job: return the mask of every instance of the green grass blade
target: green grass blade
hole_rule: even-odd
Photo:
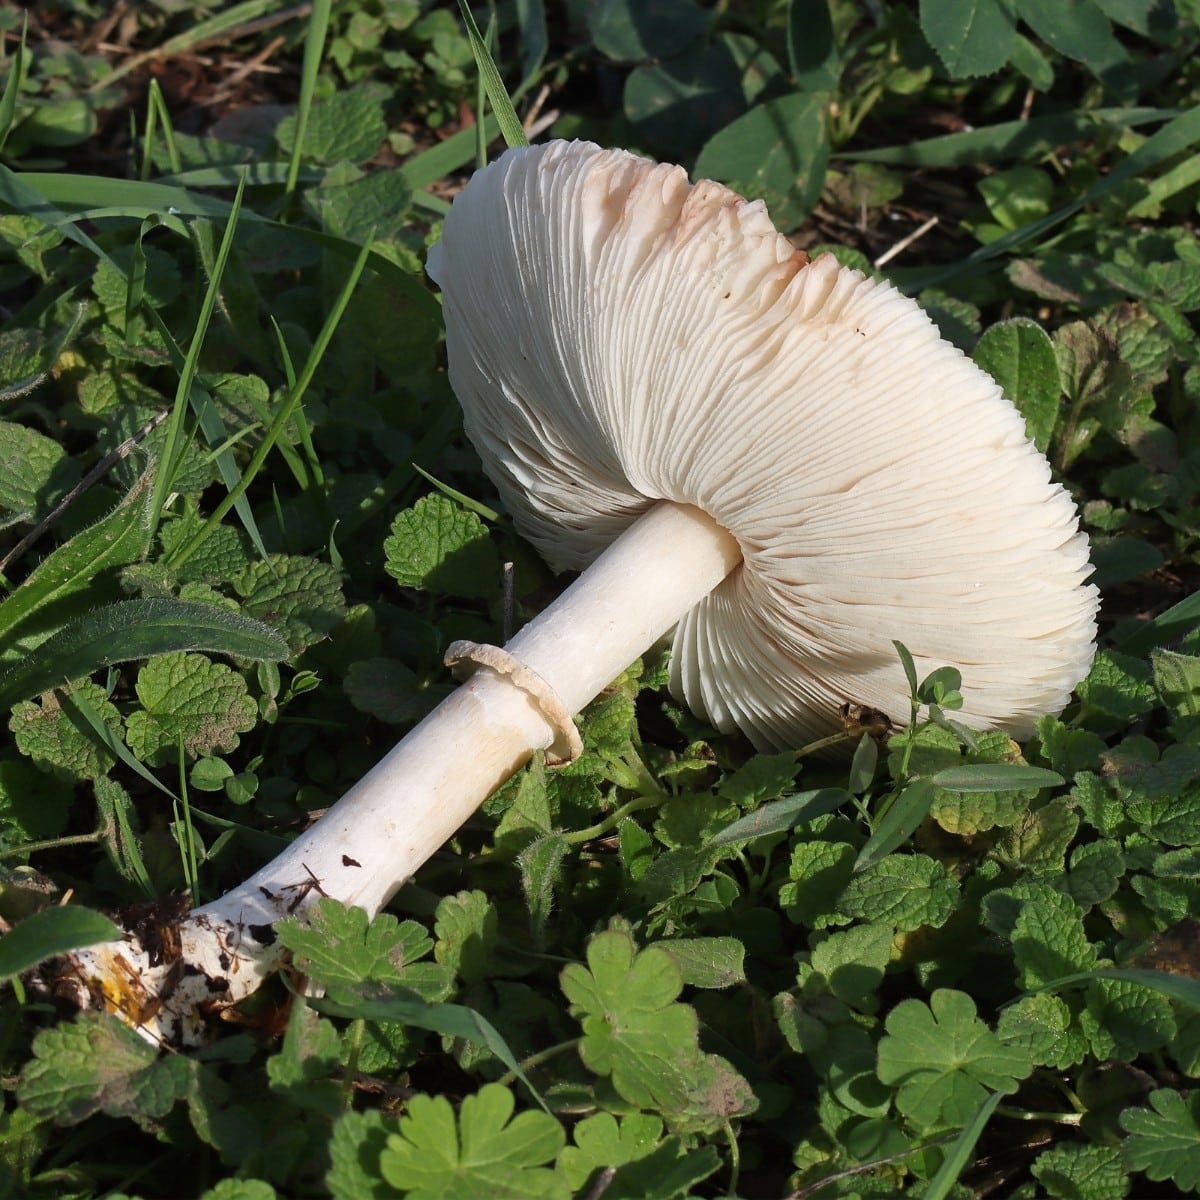
[[[0,603],[0,641],[41,609],[68,596],[87,589],[102,571],[136,561],[144,555],[150,544],[149,500],[151,473],[147,472],[108,515],[93,525],[81,531],[42,560],[18,587]]]
[[[921,824],[933,800],[934,786],[930,778],[923,778],[908,784],[879,820],[871,836],[861,850],[854,865],[854,872],[865,870],[907,841]]]
[[[1200,979],[1150,969],[1113,967],[1075,973],[1052,980],[1031,991],[1051,991],[1095,980],[1110,979],[1139,984],[1155,991],[1188,1008],[1200,1011]]]
[[[184,602],[169,598],[124,601],[101,607],[65,626],[0,675],[0,710],[110,665],[172,651],[206,651],[259,661],[282,661],[290,655],[286,642],[274,629],[256,620],[209,605]]]
[[[1007,122],[921,140],[905,144],[858,151],[837,151],[835,157],[850,161],[870,162],[886,165],[940,168],[967,166],[982,162],[998,162],[1019,158],[1029,160],[1053,151],[1056,147],[1094,138],[1106,128],[1115,130],[1135,127],[1179,115],[1180,111],[1142,107],[1125,109],[1109,108],[1077,113],[1064,113]]]
[[[516,113],[498,70],[465,0],[457,0],[467,30],[468,36],[478,69],[505,142],[509,147],[529,145],[529,140]]]
[[[285,213],[289,211],[292,205],[299,175],[308,122],[314,96],[318,72],[324,49],[331,9],[330,0],[314,0],[305,39],[296,117],[296,134],[288,166],[284,189],[285,197]]]
[[[962,1131],[950,1147],[942,1164],[922,1194],[923,1200],[946,1200],[963,1171],[971,1163],[975,1147],[988,1122],[1003,1099],[1003,1093],[996,1092],[990,1095],[978,1109],[970,1122]]]
[[[24,77],[28,18],[27,12],[23,22],[20,42],[11,60],[11,65],[0,101],[0,150],[2,150],[14,122],[17,102]]]
[[[217,505],[202,527],[168,559],[168,565],[176,567],[187,561],[212,533],[229,509],[244,493],[260,470],[309,386],[338,326],[365,267],[369,252],[364,245],[313,346],[301,375],[276,413],[235,488]]]

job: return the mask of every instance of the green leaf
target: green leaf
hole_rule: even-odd
[[[1182,1191],[1200,1191],[1200,1091],[1194,1091],[1186,1098],[1171,1089],[1159,1089],[1149,1094],[1150,1108],[1130,1108],[1121,1114],[1120,1123],[1129,1135],[1125,1146],[1129,1164],[1155,1182],[1170,1179]]]
[[[906,784],[881,818],[876,822],[871,836],[860,851],[854,865],[856,871],[866,870],[877,864],[910,839],[927,815],[937,792],[930,778],[921,778]]]
[[[343,996],[347,990],[352,992],[367,984],[405,986],[404,968],[427,955],[433,946],[423,926],[412,920],[401,921],[385,912],[370,920],[363,909],[346,906],[335,900],[322,898],[307,914],[304,920],[290,919],[277,924],[276,930],[281,942],[296,955],[298,963],[307,976],[334,996]]]
[[[303,1110],[312,1111],[325,1118],[332,1118],[343,1109],[340,1086],[332,1076],[337,1075],[341,1061],[341,1040],[333,1023],[320,1017],[304,1003],[295,1003],[290,1010],[286,1031],[278,1052],[266,1061],[266,1074],[273,1092]]]
[[[1064,895],[1043,891],[1037,902],[1028,902],[1022,905],[1012,932],[1013,950],[1021,986],[1026,989],[1034,989],[1065,975],[1088,970],[1097,965],[1099,958],[1096,948],[1089,943],[1083,924],[1083,913]]]
[[[68,458],[60,443],[26,426],[0,420],[0,528],[16,523],[28,523],[41,518],[78,481],[80,473],[74,460]]]
[[[854,847],[845,842],[813,841],[799,843],[793,849],[789,870],[790,880],[780,888],[780,901],[792,921],[812,927],[821,927],[829,923],[837,900],[852,877],[856,853]]]
[[[288,656],[288,647],[276,632],[258,621],[205,604],[194,604],[167,598],[125,601],[99,608],[69,624],[28,654],[21,663],[0,673],[0,709],[118,662],[176,651],[196,650],[220,653],[256,661],[280,661]]]
[[[278,1193],[270,1184],[262,1180],[250,1179],[226,1179],[201,1194],[198,1200],[277,1200]]]
[[[25,918],[0,939],[0,980],[18,975],[50,957],[102,942],[118,940],[123,936],[122,930],[102,914],[76,905],[68,905],[43,909]]]
[[[662,1141],[663,1122],[650,1114],[630,1113],[619,1120],[610,1113],[600,1112],[581,1120],[573,1130],[574,1145],[562,1149],[556,1166],[576,1195],[586,1194],[586,1185],[600,1178],[600,1172],[611,1173],[603,1193],[607,1200],[674,1200],[718,1169],[720,1162],[714,1146],[684,1150],[678,1138],[669,1137]]]
[[[570,964],[560,975],[562,988],[584,1030],[579,1053],[586,1066],[598,1075],[610,1076],[617,1091],[632,1104],[660,1112],[675,1128],[698,1131],[720,1128],[728,1119],[753,1107],[753,1096],[744,1080],[718,1057],[701,1053],[698,1043],[698,1020],[692,1007],[674,1002],[684,986],[681,971],[667,951],[653,946],[638,952],[629,934],[612,930],[594,936],[587,949],[588,965]]]
[[[445,897],[439,902],[436,913],[435,932],[437,940],[434,950],[436,960],[468,984],[479,983],[495,969],[492,961],[498,935],[498,914],[495,906],[484,892],[476,890]]]
[[[886,1034],[879,1044],[877,1073],[882,1082],[900,1087],[895,1099],[899,1109],[925,1130],[968,1125],[989,1090],[1009,1094],[1032,1071],[1032,1063],[1026,1051],[1004,1044],[978,1018],[973,1000],[963,992],[940,988],[932,993],[929,1005],[914,999],[901,1001],[886,1018]]]
[[[1037,323],[1028,318],[1018,317],[996,323],[986,330],[976,346],[973,357],[976,363],[994,378],[1025,419],[1027,434],[1042,453],[1046,453],[1059,420],[1062,388],[1054,347],[1049,337]]]
[[[78,534],[48,555],[0,605],[0,640],[40,609],[90,586],[100,572],[136,561],[146,553],[151,535],[149,508],[151,474],[147,471],[108,516]]]
[[[810,92],[831,91],[837,87],[841,67],[839,51],[828,0],[789,0],[787,14],[787,43],[788,61],[797,90]]]
[[[1062,785],[1066,781],[1055,771],[1014,763],[975,763],[957,767],[945,768],[932,775],[931,783],[944,790],[962,793],[983,793],[1037,789]]]
[[[277,630],[286,639],[292,654],[298,654],[330,633],[344,619],[346,608],[341,589],[341,572],[331,564],[301,556],[271,555],[268,561],[256,561],[249,564],[233,578],[232,585],[240,598],[243,611]]]
[[[99,1112],[114,1117],[163,1118],[189,1088],[196,1064],[180,1056],[159,1057],[158,1049],[121,1021],[107,1015],[87,1013],[70,1022],[40,1031],[33,1040],[33,1057],[24,1070],[16,1091],[21,1105],[60,1124],[76,1124]]]
[[[203,754],[232,752],[239,745],[239,734],[253,729],[258,719],[258,706],[248,693],[246,681],[225,664],[215,662],[200,654],[168,653],[150,660],[139,671],[135,690],[143,708],[130,713],[126,723],[126,740],[132,751],[146,764],[161,766],[174,761],[180,739],[187,757],[195,758]]]
[[[699,153],[694,170],[696,177],[709,177],[724,183],[748,199],[763,199],[776,225],[785,230],[796,226],[817,204],[824,182],[830,147],[825,129],[827,97],[824,93],[798,92],[759,104],[714,135]]]
[[[625,62],[656,58],[668,58],[678,54],[707,27],[710,17],[691,0],[600,0],[588,7],[587,25],[595,48],[607,57]]]
[[[953,911],[959,891],[958,884],[941,863],[925,855],[890,855],[851,877],[838,902],[838,911],[847,917],[876,922],[888,922],[901,931],[913,931],[925,924],[937,928],[945,923]]]
[[[485,598],[498,594],[500,579],[499,557],[485,527],[478,517],[438,493],[422,498],[411,508],[397,514],[384,545],[386,571],[402,586],[457,596]]]
[[[1075,1024],[1071,1009],[1060,997],[1048,992],[1040,992],[1019,999],[1004,1009],[997,1024],[997,1034],[1005,1044],[1019,1047],[1028,1053],[1035,1064],[1061,1070],[1081,1062],[1089,1050],[1087,1039]]]
[[[341,1114],[333,1125],[329,1146],[331,1166],[325,1180],[334,1200],[389,1200],[395,1193],[379,1174],[379,1163],[393,1125],[376,1109],[361,1112],[351,1111]]]
[[[767,835],[789,831],[797,825],[833,811],[850,800],[849,793],[839,788],[825,788],[798,793],[770,803],[726,826],[708,840],[708,845],[712,847],[742,844]],[[723,795],[728,795],[724,783],[721,790]]]
[[[357,164],[366,162],[375,156],[388,133],[382,105],[387,92],[378,85],[367,85],[334,92],[310,108],[301,155],[304,159],[321,164],[345,162]],[[291,115],[281,122],[276,132],[276,139],[285,154],[291,154],[298,130],[298,119]]]
[[[566,1198],[570,1192],[564,1181],[542,1165],[556,1157],[566,1140],[560,1123],[548,1114],[529,1110],[513,1116],[515,1102],[511,1090],[490,1082],[463,1101],[458,1120],[445,1096],[414,1095],[408,1102],[397,1133],[389,1135],[379,1162],[384,1179],[393,1187],[404,1191],[410,1200],[522,1200],[529,1197]]]
[[[919,11],[922,31],[952,77],[960,79],[995,73],[1008,61],[1016,34],[1015,24],[1008,9],[997,0],[921,0]]]
[[[1129,1191],[1129,1181],[1121,1150],[1117,1147],[1072,1142],[1054,1147],[1040,1154],[1030,1169],[1052,1200],[1124,1200]]]
[[[1052,5],[1047,5],[1040,0],[1015,0],[1017,12],[1047,44],[1060,53],[1097,69],[1125,60],[1127,55],[1113,34],[1110,23],[1101,8],[1090,0],[1058,0]]]
[[[656,947],[667,952],[679,968],[684,984],[700,988],[721,989],[746,981],[744,964],[745,946],[734,937],[694,937],[665,940],[655,943]]]
[[[97,779],[104,775],[114,760],[114,756],[100,745],[87,728],[80,729],[57,693],[45,693],[37,703],[26,702],[15,705],[8,725],[18,748],[42,769],[69,780]],[[69,688],[69,695],[84,695],[106,726],[118,737],[121,726],[120,713],[102,688],[88,680]]]

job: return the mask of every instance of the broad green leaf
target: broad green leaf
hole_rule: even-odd
[[[200,1194],[199,1200],[277,1200],[278,1194],[273,1186],[266,1181],[255,1179],[226,1179]]]
[[[0,640],[39,609],[87,587],[102,571],[136,561],[145,554],[150,541],[149,502],[149,483],[151,476],[147,472],[110,514],[50,553],[0,605]]]
[[[852,876],[838,902],[838,911],[848,917],[875,922],[884,921],[905,932],[915,930],[924,925],[939,927],[951,916],[959,893],[959,885],[941,863],[927,856],[917,855],[891,855]]]
[[[266,1062],[266,1074],[273,1092],[294,1104],[300,1109],[314,1112],[325,1118],[333,1118],[343,1109],[340,1087],[335,1078],[341,1063],[341,1041],[333,1023],[320,1017],[304,1003],[295,1003],[291,1008],[284,1037],[277,1054],[272,1055]]]
[[[1155,1182],[1170,1179],[1181,1191],[1200,1191],[1200,1091],[1193,1090],[1187,1098],[1170,1089],[1160,1089],[1149,1093],[1149,1108],[1130,1108],[1120,1115],[1120,1123],[1129,1135],[1125,1145],[1129,1164]]]
[[[1096,948],[1090,943],[1084,928],[1082,912],[1065,896],[1044,892],[1036,903],[1026,903],[1021,907],[1011,936],[1020,984],[1025,989],[1033,989],[1068,974],[1088,970],[1097,965],[1099,958]]]
[[[272,555],[268,560],[251,562],[233,578],[232,585],[240,598],[243,611],[272,627],[285,637],[293,655],[297,654],[320,640],[337,626],[345,616],[346,608],[341,589],[341,573],[331,564],[302,556]]]
[[[18,1099],[23,1106],[60,1124],[76,1124],[99,1112],[111,1117],[163,1118],[189,1088],[196,1064],[181,1056],[159,1057],[159,1050],[126,1024],[105,1014],[86,1013],[72,1021],[42,1030],[33,1040],[33,1058],[25,1067],[17,1088]]]
[[[446,1097],[416,1094],[408,1102],[397,1133],[389,1135],[380,1159],[381,1172],[389,1185],[404,1192],[410,1200],[520,1200],[543,1197],[565,1200],[570,1194],[567,1183],[544,1165],[556,1156],[566,1141],[560,1122],[545,1112],[527,1111],[514,1116],[515,1101],[511,1090],[490,1082],[464,1100],[458,1118]]]
[[[1035,33],[1059,53],[1087,64],[1096,70],[1124,60],[1128,55],[1114,36],[1108,20],[1100,6],[1091,0],[1058,0],[1051,6],[1039,0],[1014,0],[1018,15],[1031,26]]]
[[[475,514],[465,510],[442,495],[428,495],[396,516],[384,545],[386,571],[402,586],[459,596],[486,598],[497,594],[500,583],[499,557],[484,525]]]
[[[996,323],[985,331],[974,351],[975,362],[995,379],[1025,419],[1027,434],[1042,453],[1046,453],[1059,419],[1062,388],[1053,343],[1043,329],[1029,318],[1017,317]]]
[[[787,8],[787,47],[788,59],[795,85],[798,90],[815,92],[830,91],[837,87],[841,67],[839,50],[830,12],[829,0],[789,0]]]
[[[1100,976],[1089,983],[1085,991],[1086,1008],[1079,1018],[1081,1028],[1088,1037],[1096,1059],[1132,1062],[1141,1055],[1161,1050],[1175,1034],[1176,1021],[1170,1000],[1157,986],[1148,987],[1131,979]],[[1196,984],[1195,979],[1182,982]]]
[[[878,1076],[885,1084],[898,1085],[896,1105],[923,1130],[965,1126],[971,1121],[977,1107],[985,1102],[988,1090],[1009,1094],[1032,1071],[1032,1063],[1026,1051],[1003,1043],[978,1017],[973,1000],[961,991],[940,988],[932,993],[929,1005],[914,999],[901,1001],[886,1018],[886,1033],[878,1049]]]
[[[73,904],[44,909],[22,920],[9,932],[0,937],[0,979],[7,979],[20,974],[48,958],[97,943],[118,940],[123,936],[123,931],[108,918],[97,912]]]
[[[116,663],[174,651],[208,651],[259,661],[280,661],[288,656],[287,646],[275,631],[260,622],[204,604],[192,604],[166,598],[123,601],[97,609],[72,622],[28,654],[21,663],[0,673],[0,709]]]
[[[846,1004],[860,1007],[881,986],[886,968],[891,959],[895,930],[891,923],[859,925],[830,933],[825,939],[813,947],[811,962],[813,970],[824,976],[831,992]]]
[[[638,952],[629,934],[614,929],[594,936],[587,949],[587,966],[572,963],[560,974],[561,986],[584,1031],[579,1053],[586,1066],[598,1075],[610,1076],[614,1087],[630,1103],[660,1112],[675,1129],[698,1131],[717,1129],[733,1116],[753,1108],[753,1096],[744,1080],[719,1058],[699,1051],[697,1015],[690,1006],[675,1002],[684,984],[680,970],[667,951],[654,947]]]
[[[16,523],[28,523],[45,515],[80,478],[79,468],[58,442],[26,426],[8,421],[0,421],[0,528]]]
[[[205,754],[233,752],[239,744],[239,734],[253,729],[258,719],[258,706],[248,692],[245,679],[225,664],[214,662],[203,655],[176,652],[157,656],[140,668],[135,688],[142,707],[129,714],[126,723],[126,741],[140,760],[156,767],[175,761],[177,746],[181,739],[185,754],[192,758]]]
[[[97,779],[106,774],[115,757],[72,718],[69,708],[63,704],[57,692],[47,692],[36,701],[15,704],[8,725],[19,750],[42,769],[69,780]],[[82,681],[69,688],[70,695],[83,694],[106,726],[119,738],[121,726],[121,714],[100,686],[89,681]]]
[[[340,1115],[334,1124],[329,1144],[331,1166],[325,1180],[334,1200],[387,1200],[394,1196],[394,1191],[381,1177],[378,1164],[394,1124],[375,1108],[361,1112],[351,1110]]]
[[[825,114],[828,98],[824,93],[798,92],[762,103],[725,127],[705,144],[695,164],[694,175],[718,180],[749,199],[763,199],[776,225],[785,230],[795,227],[817,203],[824,182],[829,153]]]
[[[692,0],[600,0],[588,8],[587,25],[595,48],[609,58],[627,62],[656,58],[668,58],[681,52],[685,46],[704,31],[711,17]]]
[[[436,943],[433,950],[436,961],[458,976],[467,984],[480,983],[495,970],[494,956],[499,932],[499,917],[495,905],[482,890],[460,892],[443,898],[437,906],[435,925]]]
[[[428,954],[433,945],[423,927],[411,920],[400,921],[386,912],[370,920],[364,910],[322,898],[307,912],[304,920],[293,919],[282,922],[276,927],[281,942],[293,951],[301,968],[308,977],[335,997],[342,997],[366,984],[378,984],[399,987],[410,986],[405,979],[405,968]]]
[[[305,160],[327,165],[342,162],[358,164],[373,158],[386,137],[387,129],[383,109],[386,91],[378,85],[367,85],[334,92],[313,106],[309,112],[301,156]],[[284,118],[275,133],[281,150],[290,154],[294,147],[298,128],[297,117]]]
[[[734,937],[693,937],[672,939],[656,942],[655,946],[669,954],[679,968],[684,984],[701,988],[725,988],[746,981],[744,962],[746,948]]]
[[[997,0],[921,0],[919,11],[922,31],[952,77],[959,79],[991,74],[999,70],[1008,60],[1016,34],[1015,24],[1008,8]]]
[[[1062,1070],[1081,1062],[1090,1049],[1087,1040],[1074,1021],[1072,1010],[1060,997],[1048,992],[1040,992],[1019,999],[1001,1012],[996,1032],[1006,1044],[1022,1048],[1029,1054],[1034,1064]]]
[[[1120,1148],[1113,1146],[1069,1142],[1044,1151],[1032,1165],[1031,1172],[1053,1200],[1073,1200],[1077,1197],[1089,1200],[1123,1200],[1129,1193],[1128,1175]]]
[[[835,915],[836,902],[853,875],[856,854],[853,846],[846,842],[820,841],[800,842],[793,849],[789,870],[790,880],[781,886],[779,899],[789,918],[794,922],[818,928],[838,921]]]

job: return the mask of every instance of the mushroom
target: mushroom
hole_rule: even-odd
[[[465,427],[518,530],[554,567],[584,574],[503,648],[454,643],[447,658],[469,678],[317,823],[242,886],[182,920],[171,961],[153,965],[134,939],[78,952],[73,966],[87,994],[157,1038],[190,1045],[205,1036],[205,1014],[241,1000],[284,960],[272,925],[328,894],[373,914],[494,790],[538,749],[568,759],[580,749],[571,715],[672,628],[671,689],[721,731],[741,729],[759,749],[797,746],[836,729],[842,704],[861,703],[902,723],[909,713],[907,681],[893,641],[904,642],[920,669],[952,664],[961,670],[964,723],[1025,737],[1039,716],[1060,711],[1093,658],[1097,597],[1076,512],[997,384],[948,342],[913,300],[825,255],[811,262],[775,230],[764,208],[709,180],[690,185],[683,169],[585,143],[558,141],[509,151],[477,173],[455,200],[427,266],[444,297],[450,379],[463,408]]]

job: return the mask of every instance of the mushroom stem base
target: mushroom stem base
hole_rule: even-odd
[[[538,750],[549,748],[561,734],[560,726],[534,694],[506,672],[483,666],[400,742],[311,828],[267,865],[227,895],[190,913],[163,943],[178,951],[151,965],[150,953],[135,937],[77,952],[67,962],[80,1007],[106,1007],[139,1028],[151,1040],[191,1046],[206,1040],[211,1018],[253,992],[286,958],[273,927],[280,919],[303,915],[323,895],[364,909],[373,916],[414,872],[459,829],[481,802]],[[662,501],[634,523],[574,584],[507,644],[505,657],[535,675],[567,713],[576,713],[742,561],[735,539],[698,509]]]

